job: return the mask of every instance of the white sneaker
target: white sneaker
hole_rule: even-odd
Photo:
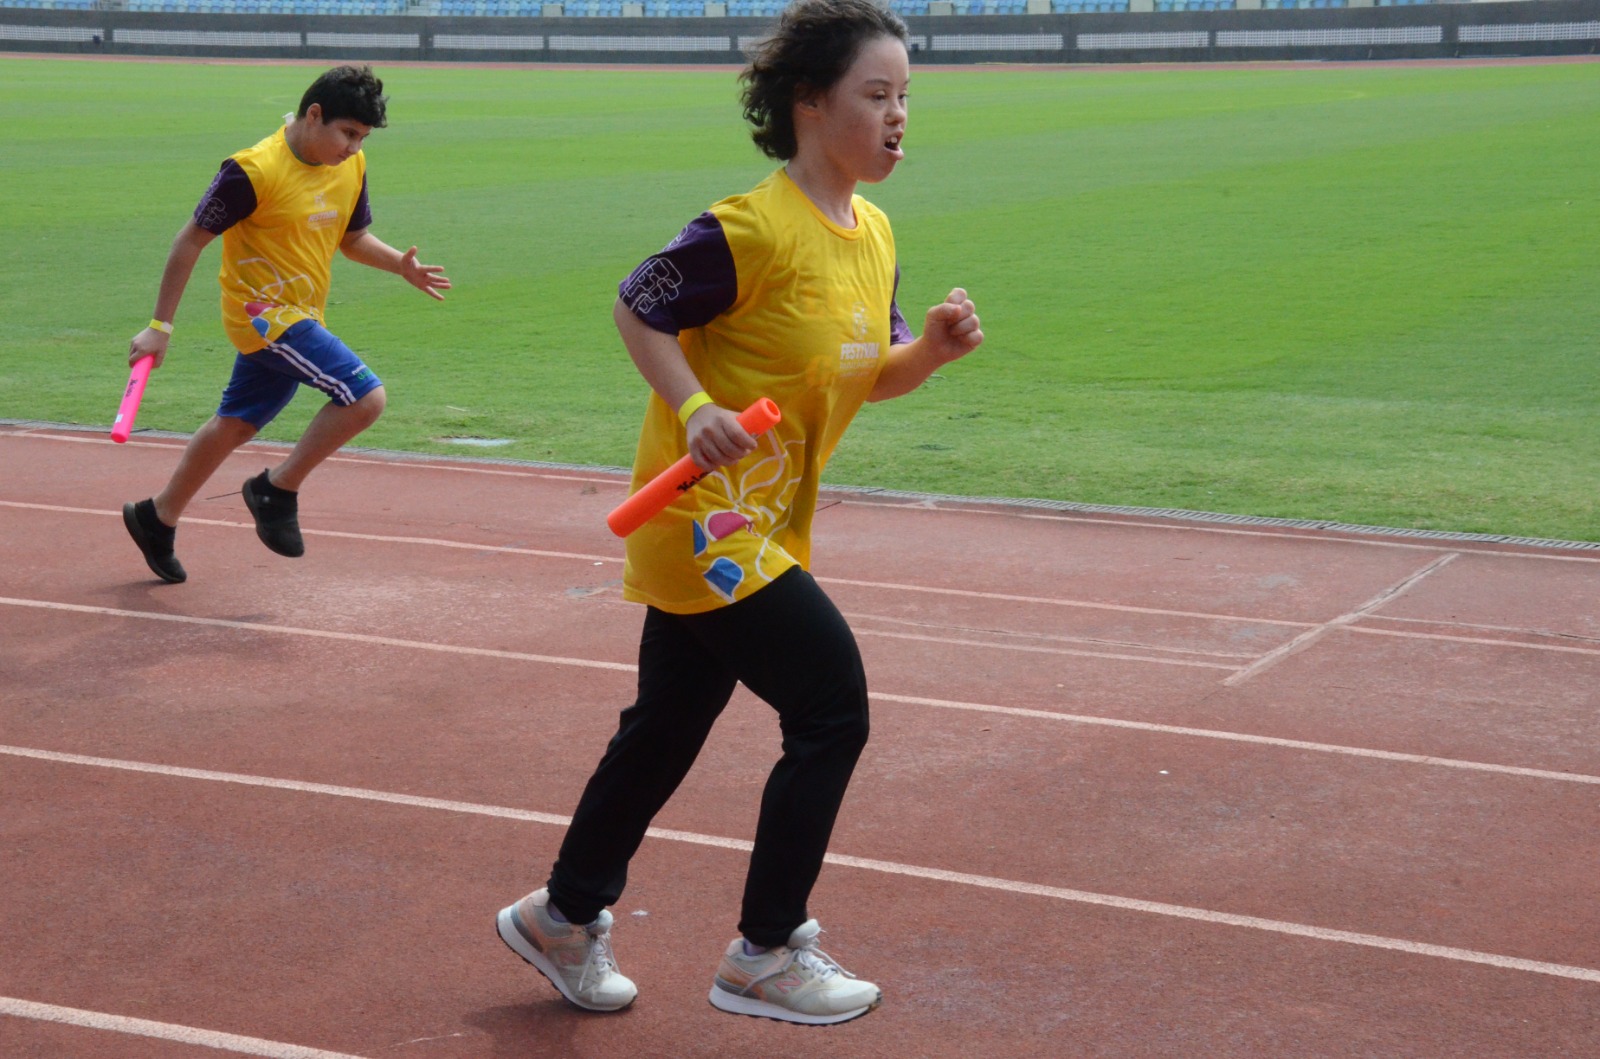
[[[813,918],[794,930],[786,945],[755,956],[746,956],[742,938],[736,938],[727,949],[708,996],[712,1005],[724,1011],[805,1024],[834,1024],[867,1014],[881,1003],[881,991],[874,983],[858,980],[815,945],[821,928]]]
[[[549,979],[570,1003],[590,1011],[615,1011],[627,1007],[638,994],[633,982],[618,972],[608,933],[614,920],[609,910],[602,910],[598,918],[585,927],[553,920],[548,911],[549,893],[542,888],[500,911],[497,917],[498,933],[505,944]]]

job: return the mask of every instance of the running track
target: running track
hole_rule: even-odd
[[[769,710],[742,690],[635,863],[613,938],[641,999],[621,1016],[578,1013],[494,937],[494,911],[540,883],[579,791],[629,697],[640,610],[619,600],[620,548],[602,524],[625,485],[610,473],[350,453],[319,470],[303,500],[308,556],[285,561],[259,546],[238,496],[196,503],[179,537],[187,585],[154,582],[121,528],[119,508],[165,480],[181,440],[146,436],[116,448],[100,434],[0,424],[0,805],[0,1054],[8,1057],[674,1057],[817,1052],[834,1056],[1596,1056],[1600,1043],[1600,553],[848,496],[819,514],[815,571],[857,628],[873,685],[874,728],[813,902],[827,950],[886,990],[882,1010],[848,1025],[820,1030],[728,1016],[705,1003],[709,977],[732,930],[758,792],[778,741]],[[205,492],[223,493],[279,456],[263,445],[236,456]]]

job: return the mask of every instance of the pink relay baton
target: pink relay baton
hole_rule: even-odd
[[[111,431],[112,440],[119,444],[126,442],[131,432],[149,376],[154,364],[154,357],[147,355],[136,362],[132,367],[127,385]]]
[[[712,472],[699,468],[690,455],[686,455],[629,497],[606,517],[608,526],[616,536],[625,538]],[[754,437],[770,429],[782,418],[777,404],[768,398],[761,398],[737,416],[740,425]]]

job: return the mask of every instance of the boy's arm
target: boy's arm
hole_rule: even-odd
[[[614,306],[614,319],[624,344],[641,374],[653,389],[675,410],[703,389],[675,337],[654,329],[642,320],[619,297]],[[689,452],[702,470],[710,470],[736,462],[755,449],[756,442],[738,421],[736,412],[711,404],[705,404],[693,412],[685,426]]]
[[[965,355],[982,343],[983,337],[975,307],[963,289],[955,288],[945,301],[927,310],[923,335],[907,344],[890,346],[889,354],[876,382],[867,399],[874,402],[902,396],[915,390],[938,368]]]
[[[366,228],[346,233],[339,247],[345,256],[355,262],[399,275],[412,285],[437,300],[443,300],[442,290],[451,288],[452,284],[443,274],[443,266],[421,264],[417,260],[417,247],[413,246],[403,253],[383,242]]]
[[[191,219],[176,235],[163,271],[152,319],[171,324],[199,256],[216,235],[196,225]],[[147,326],[130,341],[129,366],[146,356],[154,356],[153,368],[159,368],[163,362],[170,338],[169,333]]]

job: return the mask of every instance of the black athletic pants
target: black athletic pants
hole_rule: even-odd
[[[840,804],[869,730],[866,680],[857,644],[842,615],[807,572],[796,566],[748,598],[700,615],[675,615],[648,608],[641,637],[637,702],[621,712],[619,729],[587,785],[561,847],[548,884],[552,901],[572,923],[588,923],[621,897],[629,864],[652,820],[684,778],[739,681],[779,713],[783,753],[765,784],[738,930],[754,944],[772,947],[786,944],[791,931],[807,920],[807,899],[819,873]]]

